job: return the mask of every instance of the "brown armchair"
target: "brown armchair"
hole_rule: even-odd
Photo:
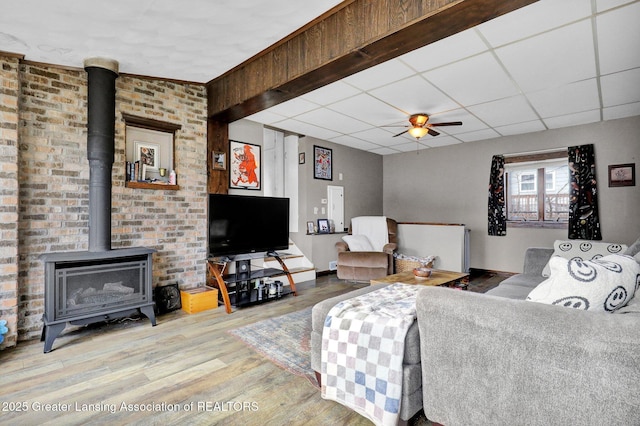
[[[397,247],[397,221],[386,217],[388,236],[388,242],[382,249],[382,251],[359,251],[351,250],[347,242],[341,241],[337,242],[335,246],[338,252],[337,267],[337,276],[341,279],[356,281],[368,281],[372,279],[378,279],[394,273],[394,260],[393,255]],[[351,224],[349,230],[349,235],[353,234]]]

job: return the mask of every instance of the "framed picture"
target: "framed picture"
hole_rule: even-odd
[[[229,159],[230,175],[229,187],[235,189],[240,189],[261,190],[261,146],[252,144],[235,141],[230,141]]]
[[[610,165],[608,166],[609,186],[610,187],[635,186],[635,163],[626,164]]]
[[[329,220],[327,219],[319,219],[317,220],[318,224],[318,233],[330,233],[330,227]]]
[[[328,180],[332,181],[332,150],[328,148],[324,148],[319,146],[314,146],[314,178],[317,179]]]
[[[227,166],[226,165],[226,156],[224,152],[214,151],[212,155],[213,155],[212,159],[213,169],[216,170],[226,170]]]
[[[135,161],[139,161],[141,166],[144,165],[147,171],[157,171],[160,166],[161,158],[161,151],[159,145],[146,142],[134,141]]]
[[[312,221],[308,221],[307,224],[307,234],[313,234],[315,232],[314,227],[314,222]]]
[[[305,164],[306,157],[305,152],[300,152],[299,155],[299,164]]]

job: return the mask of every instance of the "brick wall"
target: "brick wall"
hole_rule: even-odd
[[[0,57],[0,238],[0,319],[7,321],[8,333],[4,334],[4,340],[0,348],[15,346],[17,339],[17,309],[18,287],[18,132],[19,66],[18,58]]]
[[[201,86],[121,75],[116,81],[116,129],[112,198],[112,248],[143,246],[156,249],[153,268],[154,284],[178,283],[183,289],[204,284],[206,251],[206,89]],[[18,142],[18,165],[20,178],[19,213],[18,341],[40,337],[44,302],[44,269],[38,257],[43,253],[65,251],[83,251],[88,249],[88,189],[89,169],[86,155],[87,77],[85,70],[72,70],[33,64],[21,64],[19,70],[20,92]],[[178,191],[124,188],[125,128],[122,112],[181,125],[181,129],[176,132],[174,161],[180,187]]]

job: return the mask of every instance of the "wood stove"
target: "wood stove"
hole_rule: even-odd
[[[146,315],[155,327],[154,304],[152,298],[152,254],[155,250],[144,248],[129,248],[96,253],[90,252],[75,252],[44,254],[41,258],[45,264],[45,313],[43,317],[44,324],[42,339],[45,343],[44,353],[51,351],[54,340],[63,330],[68,322],[74,325],[82,325],[125,317],[138,313]]]
[[[45,254],[41,256],[45,266],[45,311],[43,317],[44,326],[41,340],[45,342],[44,353],[50,352],[55,339],[63,330],[68,322],[75,325],[81,325],[123,317],[138,313],[146,315],[154,327],[156,323],[152,295],[152,255],[156,250],[143,247],[111,250],[111,209],[112,171],[115,147],[115,81],[118,76],[118,62],[103,58],[91,58],[84,61],[88,77],[88,122],[87,157],[89,161],[89,250],[85,252],[69,252]]]

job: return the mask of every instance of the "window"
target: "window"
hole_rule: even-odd
[[[525,223],[531,226],[539,226],[544,224],[555,223],[565,224],[568,220],[569,206],[569,174],[566,151],[542,154],[522,155],[505,159],[505,174],[507,205],[507,220],[511,223]]]
[[[534,193],[536,190],[536,174],[533,172],[529,173],[524,173],[520,175],[519,180],[520,192],[525,193]]]

